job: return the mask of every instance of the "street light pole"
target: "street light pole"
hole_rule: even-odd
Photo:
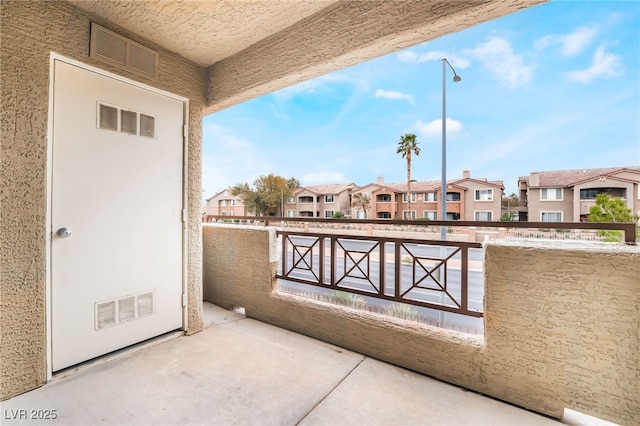
[[[453,81],[456,82],[462,81],[446,58],[442,58],[442,63],[442,142],[441,178],[441,216],[440,220],[447,220],[446,217],[447,208],[446,189],[447,184],[446,181],[446,64],[450,67],[454,74]],[[446,227],[441,225],[441,240],[446,240]]]

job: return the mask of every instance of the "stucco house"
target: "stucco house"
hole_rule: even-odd
[[[603,193],[624,200],[627,207],[634,214],[640,215],[640,166],[532,172],[529,176],[520,177],[518,183],[521,203],[520,210],[521,220],[528,221],[555,222],[583,222],[588,220],[590,208],[595,204],[596,194]]]
[[[224,189],[205,200],[203,215],[203,222],[208,222],[212,221],[211,216],[215,216],[219,215],[224,216],[245,216],[250,215],[254,212],[248,212],[242,198],[237,195],[233,195],[229,189]]]
[[[299,82],[536,5],[543,0],[407,1],[195,1],[43,1],[5,0],[0,3],[2,202],[0,229],[1,300],[0,399],[6,399],[44,384],[58,371],[168,331],[180,330],[189,335],[203,329],[202,300],[201,179],[203,116]]]
[[[383,178],[379,177],[375,184],[370,184],[356,190],[370,194],[372,202],[372,216],[381,219],[420,219],[439,220],[441,215],[442,195],[441,181],[416,181],[411,183],[410,196],[407,192],[407,183],[385,183]],[[470,171],[464,171],[462,179],[447,181],[446,192],[446,201],[447,220],[478,221],[496,221],[500,219],[501,201],[504,190],[503,181],[489,181],[485,178],[471,178]]]
[[[346,216],[350,216],[351,212],[350,202],[351,190],[357,186],[353,183],[348,183],[344,184],[331,184],[307,186],[300,186],[295,189],[292,196],[285,200],[285,209],[287,217],[311,217],[332,218],[335,213],[339,212]]]

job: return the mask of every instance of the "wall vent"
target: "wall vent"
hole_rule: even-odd
[[[91,27],[90,57],[110,64],[139,75],[156,80],[158,76],[159,53],[129,39],[92,22]]]
[[[95,303],[94,307],[95,323],[95,330],[99,330],[124,323],[154,314],[155,312],[155,302],[154,291],[127,296],[113,300]]]

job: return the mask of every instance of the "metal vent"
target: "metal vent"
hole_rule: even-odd
[[[151,138],[155,138],[155,118],[151,116],[140,113],[140,136]]]
[[[125,37],[107,29],[95,23],[91,23],[90,57],[103,61],[142,76],[157,80],[158,75],[159,53],[139,44]]]
[[[136,112],[131,111],[121,110],[121,131],[133,135],[137,135],[137,124],[138,116]]]
[[[97,128],[102,129],[122,132],[131,135],[154,139],[155,137],[155,117],[132,110],[117,106],[108,105],[98,101],[97,104],[97,119],[96,117]]]
[[[138,317],[142,317],[154,314],[154,292],[147,293],[138,295]]]
[[[110,302],[97,303],[95,309],[95,313],[96,329],[102,329],[116,324],[116,301],[108,301]]]
[[[132,296],[118,300],[119,312],[118,316],[119,320],[119,323],[125,322],[136,318],[135,306],[136,306],[135,300],[135,296]]]
[[[102,104],[99,104],[99,108],[98,112],[99,116],[97,122],[98,120],[98,127],[102,129],[113,130],[118,130],[118,109],[114,107]]]
[[[155,314],[155,303],[154,291],[127,296],[113,300],[95,303],[95,329],[99,330]]]

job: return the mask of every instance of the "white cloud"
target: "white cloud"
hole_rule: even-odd
[[[429,61],[440,61],[444,58],[447,58],[448,62],[456,69],[464,69],[469,67],[470,63],[467,59],[441,51],[431,51],[420,54],[420,55],[412,51],[404,51],[397,54],[399,62],[416,63],[423,63]]]
[[[619,56],[613,54],[605,51],[604,45],[601,45],[596,51],[593,57],[592,63],[590,67],[582,70],[567,72],[565,75],[569,80],[585,84],[587,84],[597,78],[611,78],[621,75]]]
[[[413,95],[403,93],[395,91],[388,91],[380,89],[376,89],[374,96],[376,98],[380,98],[394,100],[407,100],[410,104],[414,104],[414,99]]]
[[[331,170],[326,170],[322,171],[311,172],[306,174],[300,179],[302,186],[318,185],[322,184],[341,183],[346,183],[347,181],[346,177],[340,172],[335,171]]]
[[[481,44],[477,48],[464,51],[481,62],[486,70],[490,73],[493,78],[502,84],[507,86],[512,89],[525,86],[531,81],[533,74],[533,67],[524,65],[522,56],[514,54],[513,50],[509,41],[497,37],[493,37]]]
[[[428,138],[433,137],[441,137],[442,133],[442,119],[437,119],[425,124],[422,120],[416,121],[415,126],[421,134]],[[460,121],[447,117],[446,120],[446,129],[447,135],[457,133],[461,131],[463,127],[462,123]]]
[[[550,46],[558,44],[561,46],[561,54],[564,56],[574,56],[580,54],[587,47],[591,44],[595,36],[598,32],[598,27],[594,26],[589,27],[581,27],[568,34],[562,35],[548,35],[537,41],[534,44],[536,50],[542,50]]]

